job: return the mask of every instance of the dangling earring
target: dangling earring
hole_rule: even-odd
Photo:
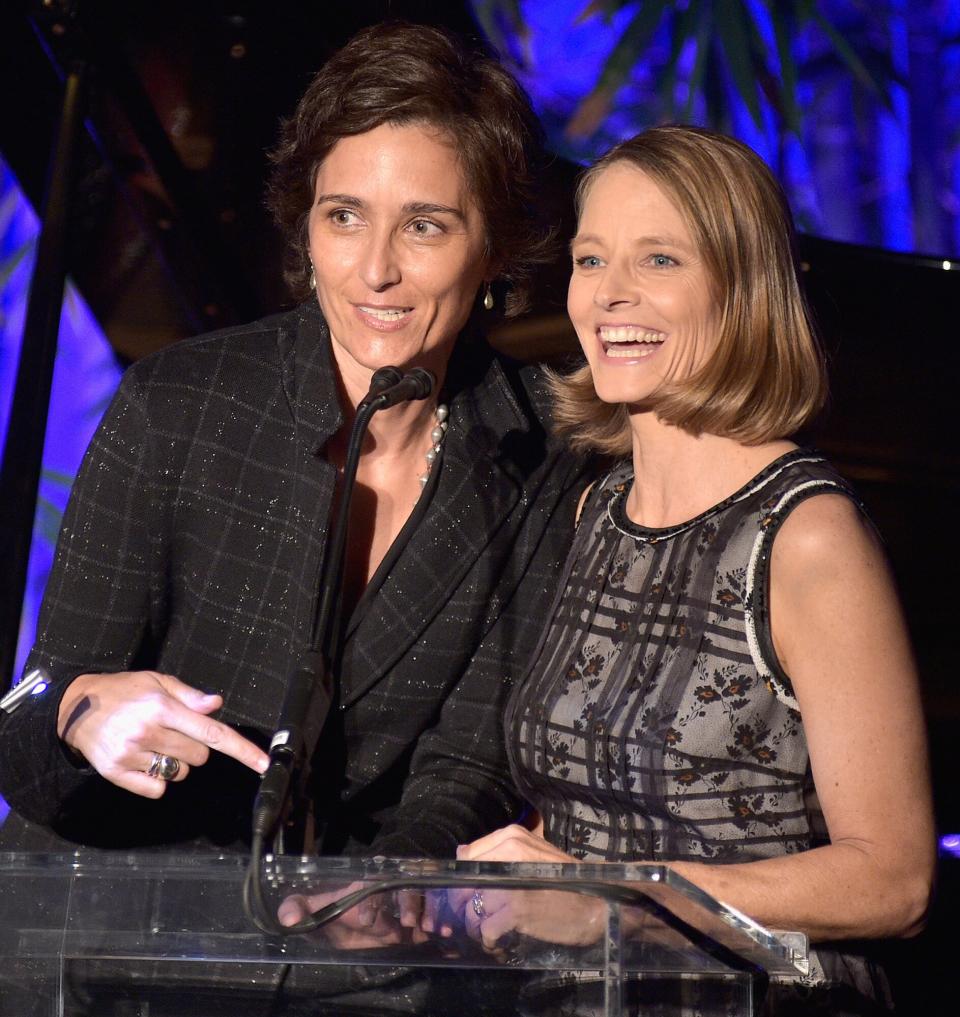
[[[494,298],[492,292],[490,283],[487,282],[485,294],[483,300],[483,306],[485,310],[490,311],[494,308]]]
[[[314,266],[311,261],[311,267],[308,282],[309,289],[314,292],[316,288],[316,279]]]

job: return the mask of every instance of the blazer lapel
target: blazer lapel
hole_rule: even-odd
[[[297,556],[292,575],[294,585],[292,603],[303,650],[308,646],[319,587],[319,570],[336,477],[335,468],[323,456],[324,445],[342,424],[342,415],[335,387],[328,329],[314,300],[300,306],[295,329],[281,329],[278,339],[283,384],[294,422],[294,442],[288,531],[292,537]]]
[[[493,359],[481,384],[460,393],[452,401],[450,431],[445,440],[439,481],[428,511],[355,629],[348,632],[341,660],[341,704],[346,708],[371,689],[409,649],[450,598],[516,504],[522,490],[504,450],[504,439],[510,431],[527,431],[529,426],[498,363]]]

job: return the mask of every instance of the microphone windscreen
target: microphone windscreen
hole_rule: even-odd
[[[436,376],[430,371],[421,367],[414,367],[404,376],[404,380],[410,379],[411,383],[411,393],[410,398],[418,400],[427,398],[433,390],[436,384]]]

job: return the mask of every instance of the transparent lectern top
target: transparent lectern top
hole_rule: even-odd
[[[263,871],[266,907],[279,910],[288,901],[310,901],[311,911],[352,894],[367,897],[315,933],[285,936],[260,933],[244,911],[242,889],[248,860],[238,856],[101,853],[83,850],[72,855],[0,854],[0,955],[9,959],[0,978],[0,1017],[12,1012],[3,1001],[33,987],[57,995],[59,1008],[29,1013],[87,1013],[63,1003],[64,985],[84,1000],[107,980],[116,992],[128,976],[139,985],[184,983],[180,976],[198,967],[237,1001],[237,978],[246,986],[273,969],[295,970],[299,979],[350,976],[348,982],[393,978],[392,972],[463,973],[465,986],[480,971],[491,986],[504,971],[530,982],[548,976],[602,986],[603,1007],[588,1012],[619,1013],[620,987],[635,979],[716,979],[728,986],[748,986],[758,971],[795,977],[806,970],[806,937],[773,933],[715,900],[661,864],[513,864],[385,859],[268,858]],[[433,916],[432,932],[404,924],[403,914],[421,914],[425,908]],[[197,1010],[175,1009],[169,1013],[220,1013],[209,999]],[[601,895],[611,887],[631,902],[604,903]],[[484,943],[481,933],[496,914],[497,938]],[[97,1016],[124,1012],[98,1002]],[[354,1011],[346,1004],[334,1013],[394,1012],[386,1009]],[[167,1013],[159,1004],[139,1013]]]

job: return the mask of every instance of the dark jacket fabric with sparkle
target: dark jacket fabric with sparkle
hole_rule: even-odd
[[[190,845],[243,849],[258,776],[218,753],[155,801],[135,797],[75,763],[55,735],[55,717],[64,687],[78,674],[150,667],[225,698],[217,717],[265,747],[276,726],[286,682],[308,638],[336,475],[322,448],[342,423],[325,322],[314,301],[283,315],[174,345],[129,369],[84,461],[66,512],[29,667],[44,665],[55,679],[48,690],[0,721],[0,792],[14,810],[0,834],[2,848],[56,849],[67,842],[115,848]],[[446,382],[451,419],[435,489],[424,515],[365,609],[348,624],[339,665],[340,703],[324,731],[314,771],[316,810],[326,828],[323,851],[437,857],[514,817],[519,804],[505,762],[501,723],[504,700],[532,651],[571,537],[582,466],[548,437],[541,422],[547,400],[539,370],[505,363],[476,340],[462,339]]]

